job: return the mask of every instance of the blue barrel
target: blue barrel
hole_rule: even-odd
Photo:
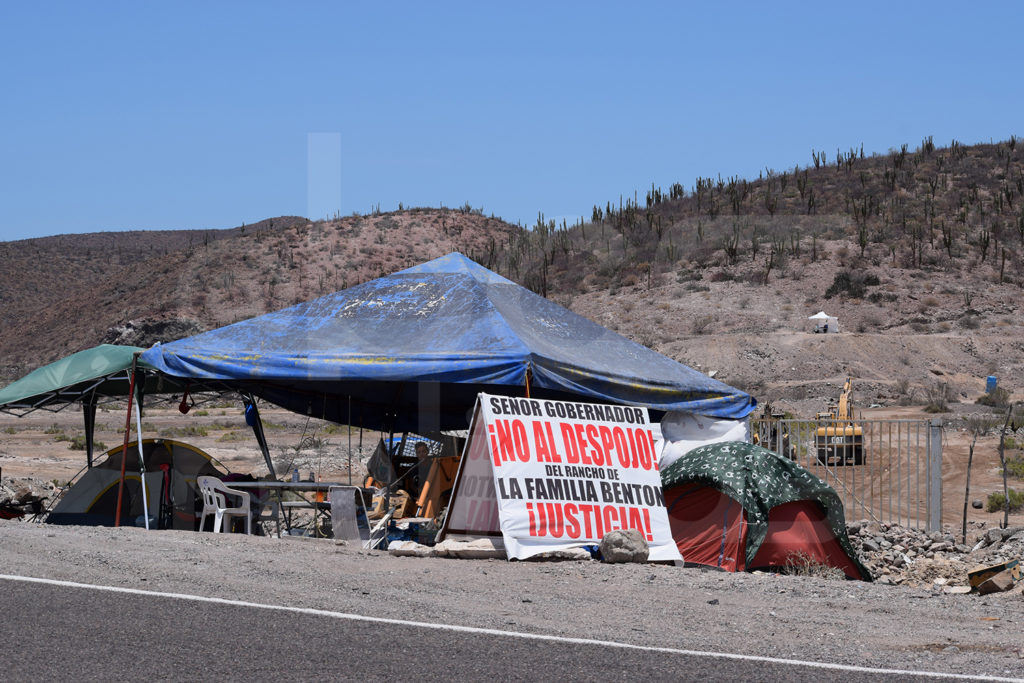
[[[991,393],[995,391],[997,387],[997,376],[988,376],[986,383],[986,393]]]

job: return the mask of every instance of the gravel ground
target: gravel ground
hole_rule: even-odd
[[[1024,677],[1024,600],[1019,592],[983,596],[945,594],[937,587],[912,588],[799,576],[732,574],[663,565],[609,565],[596,562],[518,562],[397,557],[328,540],[203,534],[175,531],[50,526],[0,520],[0,554],[3,573],[333,610],[394,618],[619,641],[644,645],[792,658],[886,668]]]

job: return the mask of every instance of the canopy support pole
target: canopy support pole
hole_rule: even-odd
[[[351,394],[348,397],[348,413],[347,420],[348,442],[348,460],[347,464],[348,476],[348,484],[352,485],[353,472],[352,471],[352,422],[351,399]]]
[[[148,498],[145,478],[146,472],[144,458],[142,439],[141,406],[141,397],[135,403],[136,431],[139,460],[140,474],[140,487],[142,492],[144,524],[147,531],[149,530]]]
[[[95,390],[87,395],[83,402],[83,412],[85,439],[87,462],[87,468],[92,468],[93,464],[94,450],[94,442],[95,419],[97,404],[97,400]]]
[[[250,394],[243,394],[243,402],[245,407],[246,419],[249,423],[254,433],[272,480],[277,478],[263,428],[262,420],[257,407],[255,398]],[[253,418],[250,423],[250,410]]]
[[[121,523],[121,516],[129,439],[131,427],[132,405],[135,392],[136,370],[139,353],[134,353],[130,373],[130,380],[123,446],[121,453],[122,457],[122,462],[118,487],[117,502],[115,516],[115,527],[120,527]]]

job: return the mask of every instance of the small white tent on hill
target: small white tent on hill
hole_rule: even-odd
[[[808,317],[809,320],[814,321],[814,327],[813,332],[818,333],[839,333],[838,319],[834,316],[830,316],[823,311],[820,311],[814,315]]]

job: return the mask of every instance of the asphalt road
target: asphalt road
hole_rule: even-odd
[[[0,623],[0,660],[4,679],[22,681],[85,680],[353,680],[644,680],[875,681],[905,678],[892,674],[838,670],[756,660],[737,660],[589,643],[540,640],[483,632],[446,630],[406,624],[354,620],[335,613],[309,613],[133,593],[109,592],[71,586],[30,583],[5,579],[0,581],[4,618]]]

